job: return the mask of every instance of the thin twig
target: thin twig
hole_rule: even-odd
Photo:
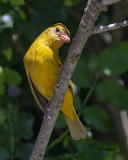
[[[102,4],[104,5],[108,5],[106,6],[117,3],[118,2],[122,0],[102,0]]]
[[[128,26],[128,20],[118,23],[111,24],[104,26],[99,26],[94,29],[94,34],[95,34],[108,31],[113,30],[114,30]]]

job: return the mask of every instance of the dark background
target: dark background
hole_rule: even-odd
[[[75,107],[79,115],[82,122],[85,126],[88,132],[86,140],[74,141],[71,137],[67,129],[67,125],[61,113],[57,121],[46,153],[45,160],[114,160],[128,160],[128,151],[128,139],[126,135],[128,132],[128,119],[127,115],[128,107],[128,27],[121,29],[91,36],[86,44],[79,62],[73,75],[72,79],[74,86],[74,99]],[[85,7],[87,2],[82,0],[4,0],[0,0],[0,160],[28,160],[30,156],[34,144],[43,118],[43,114],[37,106],[29,87],[23,64],[23,58],[32,43],[41,32],[48,27],[56,23],[62,23],[67,26],[71,34],[71,38],[74,37],[78,27]],[[126,20],[128,17],[128,2],[125,0],[109,7],[108,11],[100,15],[95,25],[106,25],[110,23],[120,22]],[[70,44],[65,44],[60,50],[60,55],[64,62],[67,55]]]

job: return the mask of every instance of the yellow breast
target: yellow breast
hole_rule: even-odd
[[[58,62],[58,58],[57,53],[54,54],[52,50],[49,47],[40,45],[41,46],[35,47],[33,44],[25,56],[24,60],[24,62],[26,58],[27,59],[27,63],[25,68],[29,68],[29,72],[32,80],[34,84],[37,89],[43,96],[47,98],[51,98],[52,97],[56,82],[57,82],[60,72],[60,65]]]

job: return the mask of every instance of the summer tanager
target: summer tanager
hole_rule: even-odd
[[[68,30],[63,24],[59,23],[58,23],[48,28],[39,35],[30,47],[24,58],[24,64],[27,75],[31,90],[38,105],[43,112],[45,109],[46,101],[48,101],[52,98],[54,89],[61,71],[60,69],[62,65],[58,53],[59,48],[65,43],[69,43],[70,41],[70,34]],[[63,104],[61,108],[61,110],[65,118],[69,128],[72,138],[76,140],[82,139],[86,137],[86,131],[79,119],[75,111],[73,104],[73,88],[71,80],[70,82],[65,95]]]

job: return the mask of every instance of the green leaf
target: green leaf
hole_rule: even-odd
[[[123,154],[120,153],[116,154],[115,154],[111,152],[107,155],[106,154],[105,160],[126,160]]]
[[[22,78],[18,72],[10,69],[11,68],[6,67],[4,70],[5,82],[9,85],[15,84],[16,85],[20,84],[22,80]]]
[[[19,114],[15,119],[15,116],[13,122],[15,127],[15,131],[18,136],[17,137],[17,138],[19,137],[26,140],[29,140],[32,136],[33,135],[32,128],[34,121],[33,116],[31,114],[27,114],[23,112]]]
[[[85,111],[84,112],[84,117],[83,117],[87,124],[90,125],[97,130],[101,131],[105,132],[103,131],[107,131],[111,129],[111,127],[109,117],[106,111],[100,107],[98,106],[89,106],[91,107],[86,107]]]
[[[55,128],[65,128],[67,125],[63,115],[61,114],[63,113],[60,113],[57,119],[55,126]]]
[[[4,84],[0,84],[0,95],[3,95],[5,92],[5,85]]]
[[[21,145],[16,148],[16,157],[20,160],[28,160],[30,157],[32,151],[33,145],[32,143],[22,143]]]
[[[4,56],[5,54],[6,59],[10,61],[12,58],[13,53],[12,55],[12,49],[10,48],[8,49],[3,51]]]
[[[81,1],[82,0],[64,0],[65,5],[69,7],[77,6]]]
[[[120,149],[116,143],[112,141],[105,141],[104,143],[103,141],[103,146],[101,146],[105,149],[104,150],[106,149],[106,151],[111,152],[120,152]]]
[[[17,6],[24,5],[25,3],[25,1],[23,0],[9,0],[12,5]]]
[[[5,123],[1,125],[0,126],[0,146],[1,146],[8,150],[9,152],[10,150],[9,149],[10,147],[8,146],[11,146],[10,135],[10,129],[7,121],[5,121]]]
[[[21,10],[19,6],[18,11],[19,9],[19,13],[22,19],[26,19],[26,16],[22,9]]]
[[[4,3],[5,3],[9,0],[0,0]]]
[[[79,153],[84,154],[86,155],[87,153],[89,157],[87,159],[89,158],[91,160],[105,160],[106,156],[110,151],[112,148],[113,152],[119,152],[120,150],[118,146],[113,142],[103,142],[95,140],[91,138],[87,137],[86,139],[77,141],[73,140],[72,141],[72,142],[76,148],[78,152]]]
[[[77,95],[75,95],[74,98],[74,105],[76,110],[79,110],[81,106],[81,100],[79,96]]]
[[[0,147],[0,160],[5,160],[9,159],[9,153],[7,151],[4,147]]]
[[[4,82],[4,68],[3,70],[2,66],[0,66],[0,84],[3,84]]]
[[[70,137],[68,136],[66,136],[63,141],[63,148],[66,148],[69,143],[70,139]]]
[[[95,154],[93,153],[98,152],[98,148],[104,145],[103,144],[103,143],[99,141],[97,141],[91,138],[87,137],[86,139],[82,140],[76,141],[72,139],[72,143],[74,144],[77,150],[82,152],[83,151],[86,153],[90,153],[93,154],[91,153]]]
[[[128,42],[124,42],[120,43],[120,44],[113,47],[108,48],[101,53],[98,59],[98,64],[99,68],[103,71],[104,74],[109,75],[117,75],[122,74],[128,70]]]
[[[91,85],[92,79],[91,74],[89,70],[86,65],[86,62],[85,61],[81,59],[78,63],[78,64],[73,75],[72,79],[74,83],[80,87],[89,87]]]
[[[97,96],[99,97],[101,101],[114,105],[115,107],[119,107],[120,109],[124,109],[128,110],[128,91],[120,84],[116,81],[112,80],[106,80],[100,83],[99,84],[96,89]]]
[[[91,160],[88,153],[83,152],[79,152],[78,158],[80,159],[78,160]]]
[[[86,57],[86,64],[88,68],[91,72],[94,71],[96,70],[94,69],[96,69],[98,64],[97,63],[98,58],[97,57],[95,54],[93,54]]]

